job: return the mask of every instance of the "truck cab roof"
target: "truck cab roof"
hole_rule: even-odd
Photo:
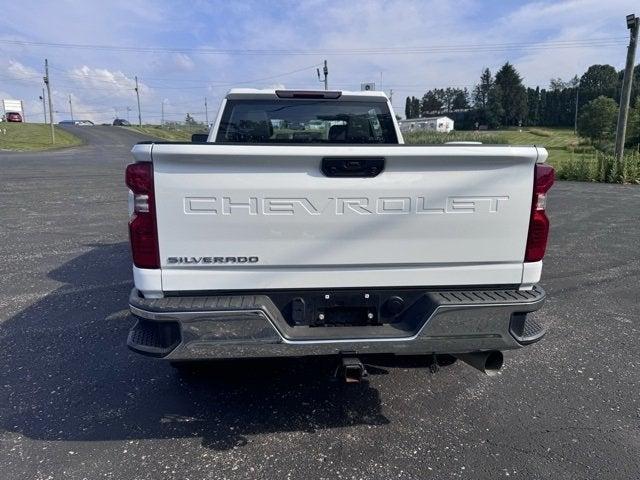
[[[295,98],[306,99],[325,99],[349,101],[386,102],[389,100],[383,91],[368,91],[324,90],[308,90],[302,89],[298,90],[288,89],[264,89],[242,88],[234,88],[229,90],[226,96],[227,99],[271,99],[286,98],[290,99]]]

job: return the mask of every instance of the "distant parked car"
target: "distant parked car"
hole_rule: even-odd
[[[113,122],[113,125],[116,126],[129,126],[131,125],[130,122],[124,119],[120,119],[116,118]]]
[[[7,122],[23,122],[23,119],[20,113],[16,112],[7,112],[5,116]]]

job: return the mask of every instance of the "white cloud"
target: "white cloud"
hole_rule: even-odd
[[[180,70],[189,71],[194,69],[195,64],[191,58],[187,54],[179,53],[174,55],[173,59],[174,61],[174,65]]]
[[[239,2],[153,3],[148,0],[68,3],[23,1],[6,3],[0,21],[1,39],[130,46],[182,46],[186,48],[330,50],[399,47],[431,47],[439,45],[476,45],[506,43],[526,45],[542,41],[555,42],[627,35],[623,17],[637,6],[634,0],[587,0],[519,2],[499,2],[423,0],[356,1],[336,3],[318,0],[287,3],[287,7],[273,8],[261,2]],[[451,85],[473,87],[485,65],[494,71],[507,60],[514,64],[528,85],[546,86],[551,77],[569,78],[584,71],[592,63],[609,63],[620,69],[623,65],[626,45],[622,44],[580,48],[514,49],[506,51],[429,52],[388,55],[292,55],[262,56],[225,54],[149,53],[0,45],[0,70],[5,72],[2,87],[28,102],[36,102],[42,86],[42,63],[45,56],[49,57],[56,108],[62,112],[70,93],[79,111],[94,112],[90,118],[108,122],[115,114],[126,115],[126,106],[135,108],[134,75],[139,77],[143,120],[159,121],[163,97],[166,114],[182,120],[187,111],[203,120],[203,99],[207,96],[212,118],[215,104],[230,86],[262,87],[285,84],[289,88],[320,88],[314,68],[281,77],[276,75],[329,60],[329,88],[358,89],[362,80],[380,82],[381,71],[386,92],[393,87],[395,108],[403,109],[405,95],[421,95],[426,89]]]
[[[73,81],[84,87],[96,89],[94,90],[107,93],[115,97],[130,97],[135,88],[135,78],[131,78],[119,71],[111,71],[107,69],[97,68],[92,68],[85,65],[83,67],[71,69],[68,73],[67,77]],[[140,94],[146,94],[150,93],[150,88],[141,82],[137,82]]]
[[[20,62],[13,59],[9,59],[4,70],[13,80],[23,83],[41,83],[43,75],[34,69],[24,65]]]

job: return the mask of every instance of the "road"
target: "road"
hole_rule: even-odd
[[[0,462],[3,480],[64,479],[345,478],[525,478],[548,479],[582,478],[617,479],[640,477],[640,389],[639,294],[640,187],[559,182],[549,197],[552,232],[543,278],[549,301],[537,317],[551,327],[542,343],[508,354],[501,375],[489,379],[459,362],[432,375],[421,360],[389,361],[372,376],[369,383],[349,387],[329,380],[330,365],[323,361],[294,361],[224,364],[189,379],[178,376],[168,365],[130,353],[123,343],[132,323],[127,314],[127,295],[132,285],[126,231],[127,213],[123,169],[132,143],[142,137],[117,127],[86,127],[80,133],[89,144],[68,150],[33,154],[0,154],[0,343]]]

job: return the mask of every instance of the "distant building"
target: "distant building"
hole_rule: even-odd
[[[415,118],[413,119],[399,120],[399,125],[402,132],[406,133],[418,131],[434,131],[444,133],[448,133],[454,129],[454,121],[450,118],[446,116],[437,116],[435,117]]]

